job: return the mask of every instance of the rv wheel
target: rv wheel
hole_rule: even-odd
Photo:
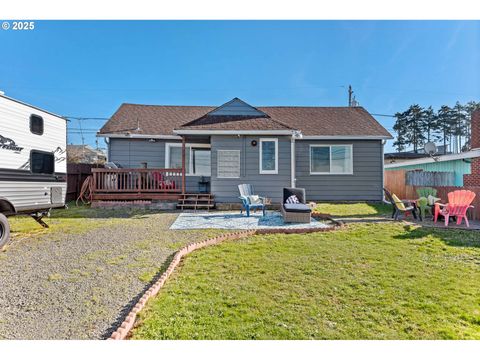
[[[0,249],[9,241],[10,237],[10,229],[7,217],[4,215],[0,213]]]

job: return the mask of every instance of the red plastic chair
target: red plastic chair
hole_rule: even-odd
[[[444,216],[445,220],[445,226],[448,226],[449,221],[449,217],[454,216],[457,218],[457,225],[461,225],[462,219],[465,219],[465,222],[468,228],[469,226],[469,222],[466,214],[468,209],[473,207],[471,204],[474,199],[476,195],[474,192],[467,190],[456,190],[456,191],[448,193],[448,204],[444,204],[436,203],[435,206],[434,222],[437,222],[438,215]]]

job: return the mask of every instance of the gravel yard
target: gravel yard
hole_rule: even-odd
[[[166,262],[176,250],[186,243],[206,238],[220,232],[211,230],[176,231],[168,230],[179,213],[128,213],[124,211],[82,209],[63,210],[47,221],[52,228],[41,231],[34,221],[28,218],[12,219],[13,241],[0,254],[0,338],[13,339],[101,339],[107,337],[128,311],[142,291],[162,269]]]

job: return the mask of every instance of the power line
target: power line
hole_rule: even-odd
[[[65,118],[77,120],[108,120],[111,118],[99,117],[80,117],[68,116],[64,116]]]

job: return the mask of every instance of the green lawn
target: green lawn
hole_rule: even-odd
[[[133,339],[480,339],[480,237],[478,232],[411,227],[400,223],[376,224],[355,224],[334,232],[293,235],[262,235],[239,241],[228,242],[197,251],[188,256],[156,298],[151,300],[140,314],[140,323],[133,333]],[[358,214],[356,207],[337,211],[344,213]],[[328,209],[335,209],[335,205],[328,205]]]
[[[373,217],[380,216],[391,215],[392,211],[392,206],[388,204],[378,203],[367,203],[361,202],[359,203],[340,204],[330,203],[320,203],[315,207],[315,211],[323,213],[329,214],[335,217]]]

